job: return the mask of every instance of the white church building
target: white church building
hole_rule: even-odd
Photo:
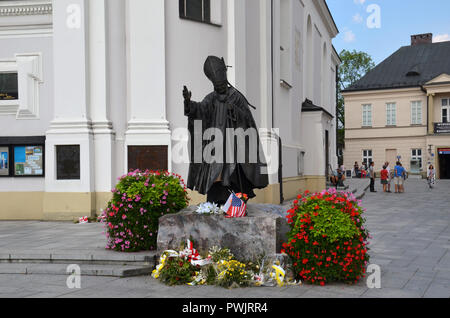
[[[339,32],[324,0],[20,0],[16,1],[0,1],[0,220],[71,220],[76,217],[96,215],[105,207],[118,178],[132,169],[166,169],[187,178],[188,164],[175,160],[174,145],[184,138],[173,133],[180,127],[187,128],[187,119],[184,115],[182,90],[185,84],[192,91],[194,100],[200,101],[214,89],[203,73],[203,63],[208,55],[223,57],[229,67],[229,80],[258,109],[251,111],[259,128],[278,129],[282,141],[280,169],[269,176],[270,184],[266,189],[258,191],[254,202],[275,203],[295,197],[301,190],[324,190],[329,166],[336,167],[336,73],[340,61],[331,41]],[[191,193],[192,204],[205,199],[198,194]]]

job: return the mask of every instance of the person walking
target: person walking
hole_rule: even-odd
[[[380,173],[381,181],[381,183],[383,187],[383,192],[388,192],[387,189],[389,174],[386,164],[385,166],[384,164],[383,168]]]
[[[378,191],[375,191],[375,168],[374,170],[375,163],[373,162],[371,162],[368,171],[369,169],[370,185],[370,192],[375,193]]]
[[[431,190],[435,185],[436,175],[436,173],[433,165],[430,165],[427,172],[427,178],[428,184]]]

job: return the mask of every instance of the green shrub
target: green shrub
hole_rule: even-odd
[[[324,285],[330,282],[338,281],[342,282],[355,283],[364,277],[369,259],[367,244],[369,234],[364,225],[363,210],[351,194],[338,193],[333,189],[310,195],[307,191],[304,196],[300,195],[288,212],[288,222],[291,227],[288,242],[283,245],[284,251],[292,258],[294,271],[297,276],[308,283]]]
[[[179,175],[171,174],[167,172],[159,172],[147,171],[143,172],[136,170],[120,178],[116,188],[112,190],[113,196],[102,216],[105,226],[105,230],[108,242],[106,248],[117,251],[134,252],[145,250],[155,250],[158,231],[159,219],[161,216],[178,212],[186,207],[188,203],[186,188],[183,181]]]
[[[174,258],[168,258],[160,272],[159,277],[160,280],[167,285],[171,286],[180,285],[186,285],[192,282],[196,274],[197,268],[191,264],[190,260],[180,257],[176,257]]]

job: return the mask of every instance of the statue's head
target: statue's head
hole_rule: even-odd
[[[215,91],[221,94],[225,94],[228,88],[227,71],[227,67],[223,58],[219,58],[214,56],[209,56],[206,60],[204,66],[204,72],[208,79],[213,83]]]

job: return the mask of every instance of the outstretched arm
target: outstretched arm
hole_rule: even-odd
[[[183,93],[184,101],[184,110],[185,116],[186,116],[192,119],[199,119],[199,120],[207,118],[207,113],[208,97],[204,99],[201,103],[191,101],[192,94],[185,85],[184,87]]]

